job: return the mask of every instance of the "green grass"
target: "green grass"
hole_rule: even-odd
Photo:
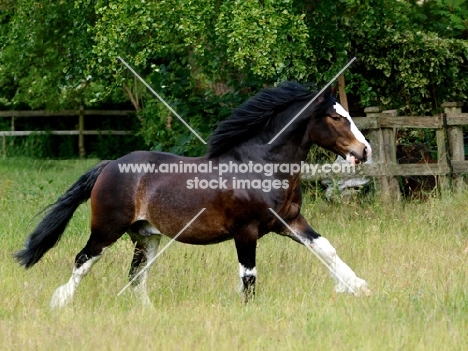
[[[344,261],[369,283],[374,295],[364,298],[334,294],[332,281],[323,265],[306,249],[286,238],[272,234],[259,241],[257,267],[259,273],[256,300],[245,306],[238,295],[238,266],[233,241],[204,247],[191,246],[175,243],[161,256],[151,270],[148,285],[154,309],[145,309],[128,290],[118,298],[117,293],[125,284],[132,253],[131,243],[126,237],[110,248],[81,284],[72,304],[59,311],[49,310],[49,301],[54,290],[69,279],[74,258],[88,238],[89,204],[84,204],[79,208],[59,244],[30,270],[21,269],[12,258],[12,253],[19,249],[39,218],[34,218],[36,213],[63,193],[69,185],[98,161],[37,161],[26,159],[8,159],[0,162],[0,342],[2,350],[237,350],[468,350],[468,284],[466,247],[468,222],[466,199],[468,192],[440,198],[431,198],[423,203],[408,203],[391,206],[373,202],[333,205],[321,200],[306,199],[303,211],[312,226],[331,241]]]

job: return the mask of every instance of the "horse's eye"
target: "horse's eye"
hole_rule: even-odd
[[[331,116],[331,118],[335,121],[340,121],[341,119],[341,117],[337,116]]]

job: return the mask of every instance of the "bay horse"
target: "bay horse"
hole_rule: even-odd
[[[256,254],[257,240],[270,232],[286,236],[314,250],[336,273],[336,291],[357,294],[369,292],[366,281],[356,276],[352,269],[339,258],[330,242],[312,229],[300,212],[302,202],[300,172],[285,171],[284,166],[301,164],[305,159],[313,143],[339,154],[353,164],[363,162],[371,157],[371,147],[343,107],[337,103],[329,88],[300,114],[298,113],[317,95],[298,83],[286,82],[275,88],[265,89],[234,110],[232,116],[220,124],[210,139],[208,152],[205,156],[193,158],[160,152],[136,151],[112,161],[103,161],[85,173],[54,203],[48,206],[45,216],[26,240],[24,249],[15,253],[16,260],[27,269],[36,264],[47,251],[56,245],[78,206],[91,198],[91,234],[84,248],[77,254],[70,280],[55,291],[51,301],[51,308],[64,306],[71,301],[80,282],[105,251],[127,232],[135,246],[129,274],[130,279],[156,255],[162,234],[174,239],[178,232],[177,241],[188,244],[205,245],[234,239],[240,269],[241,289],[246,302],[254,296],[256,277]],[[146,288],[147,270],[132,285],[145,303],[150,303]],[[202,208],[206,209],[184,232],[178,233]],[[295,115],[299,115],[279,136],[277,135]],[[276,141],[269,143],[276,136]]]

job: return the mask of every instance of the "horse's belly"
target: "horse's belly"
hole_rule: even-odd
[[[202,232],[198,233],[190,233],[190,235],[185,235],[181,234],[176,240],[183,243],[195,245],[205,245],[214,244],[229,240],[233,238],[230,233],[211,233]]]
[[[219,243],[233,238],[228,225],[223,217],[216,213],[207,209],[196,217],[197,213],[192,214],[193,211],[179,209],[178,212],[175,208],[173,211],[157,214],[151,213],[150,221],[153,227],[157,229],[162,234],[183,243],[198,245],[205,245]]]

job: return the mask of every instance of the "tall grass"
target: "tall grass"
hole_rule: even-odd
[[[468,298],[467,255],[463,252],[467,243],[466,193],[429,199],[425,202],[388,205],[370,200],[334,205],[318,198],[306,197],[303,211],[310,224],[332,242],[339,254],[358,274],[369,282],[374,295],[364,298],[335,294],[328,272],[309,251],[288,239],[271,234],[259,241],[257,267],[259,274],[256,300],[244,306],[238,295],[238,266],[233,241],[202,247],[174,243],[156,262],[150,271],[149,288],[154,307],[145,309],[129,291],[117,298],[116,293],[125,285],[132,253],[131,243],[126,237],[111,247],[82,283],[72,304],[58,312],[49,310],[49,301],[54,290],[69,279],[75,255],[87,243],[89,228],[89,204],[81,205],[58,246],[53,249],[32,269],[25,271],[12,260],[12,253],[22,247],[25,238],[39,219],[34,217],[39,210],[56,199],[80,175],[98,161],[37,161],[25,159],[9,159],[0,162],[0,338],[2,350],[156,350],[306,350],[468,350]]]

